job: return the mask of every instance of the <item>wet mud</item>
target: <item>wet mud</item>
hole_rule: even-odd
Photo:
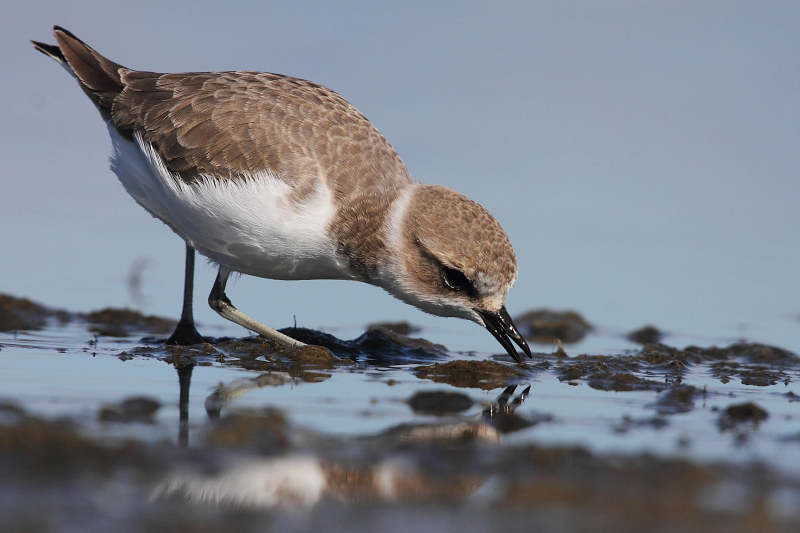
[[[756,426],[762,421],[769,417],[768,412],[756,404],[748,401],[747,403],[735,404],[728,406],[721,415],[719,423],[722,429],[730,429],[745,424],[749,424]]]
[[[160,317],[144,315],[136,310],[109,308],[85,314],[50,308],[27,299],[0,293],[0,332],[27,331],[41,330],[53,319],[62,324],[73,321],[87,322],[89,331],[98,335],[113,337],[127,337],[131,335],[153,334],[155,335],[171,333],[177,324],[175,320]]]
[[[480,423],[396,428],[362,441],[321,439],[309,441],[279,411],[241,412],[223,417],[208,429],[201,447],[186,449],[131,441],[104,445],[85,437],[69,422],[40,419],[13,405],[3,405],[0,429],[1,511],[3,531],[222,531],[309,530],[362,532],[409,527],[440,531],[662,531],[791,532],[799,525],[800,484],[762,466],[705,465],[646,456],[599,456],[579,447],[526,445],[497,447],[498,431]]]
[[[627,335],[628,339],[639,344],[652,344],[659,343],[665,335],[659,329],[652,325],[648,325],[631,332]]]
[[[300,347],[286,347],[258,337],[249,337],[240,339],[216,339],[212,342],[190,346],[166,346],[159,344],[137,347],[129,351],[123,351],[117,356],[123,359],[138,357],[155,357],[179,365],[211,364],[216,363],[228,366],[234,366],[249,370],[279,374],[284,374],[292,378],[307,382],[317,382],[325,380],[330,376],[329,371],[338,366],[346,366],[352,364],[352,360],[338,358],[327,348],[316,345]]]
[[[583,339],[593,329],[592,325],[578,313],[574,311],[555,311],[547,309],[532,310],[514,318],[514,322],[525,337],[532,342],[543,344],[548,344],[558,341],[568,344],[575,343]]]
[[[561,346],[520,366],[504,355],[483,359],[407,335],[414,330],[378,325],[349,341],[309,329],[290,328],[281,331],[313,346],[288,349],[257,337],[209,339],[208,343],[184,347],[164,346],[171,322],[122,310],[106,310],[93,317],[54,311],[24,299],[0,298],[0,315],[14,331],[56,330],[66,321],[85,323],[85,335],[57,353],[85,362],[104,358],[121,364],[120,381],[130,360],[174,367],[174,391],[163,397],[136,394],[96,403],[87,417],[80,408],[71,415],[45,416],[13,397],[0,396],[0,530],[5,531],[363,531],[412,529],[436,531],[676,531],[787,532],[800,530],[800,468],[785,468],[800,455],[800,415],[792,414],[799,403],[800,356],[782,348],[746,342],[719,347],[675,347],[653,341],[661,336],[640,337],[641,347],[619,354],[568,356]],[[242,402],[253,394],[296,388],[295,402],[317,389],[336,382],[369,386],[372,395],[356,401],[352,412],[337,408],[337,396],[305,407],[286,401]],[[329,416],[340,416],[337,425],[388,416],[377,430],[340,432],[323,429]],[[197,368],[236,372],[209,389],[190,387]],[[0,360],[16,349],[45,354],[50,346],[25,345],[10,333],[0,338]],[[126,348],[98,349],[95,335],[132,339]],[[748,451],[771,445],[790,460],[767,456],[745,461]],[[555,441],[551,436],[565,430],[580,434],[583,445]],[[706,438],[730,453],[703,459]],[[199,398],[204,411],[199,421],[189,416],[190,398]],[[69,398],[51,379],[49,395]],[[644,447],[626,448],[625,443],[649,436]],[[595,440],[617,443],[602,450],[592,448]],[[659,448],[656,443],[675,439],[674,449]],[[79,385],[90,396],[92,377]],[[564,330],[557,330],[557,340],[568,342]],[[557,407],[565,402],[577,405],[572,411]],[[319,423],[297,423],[302,417]]]
[[[38,330],[44,327],[50,319],[55,318],[62,322],[68,321],[71,317],[67,311],[51,309],[30,300],[0,293],[0,332],[27,331]]]
[[[172,332],[178,321],[154,316],[147,316],[137,311],[126,309],[107,308],[102,310],[89,313],[82,317],[90,324],[88,330],[99,335],[114,337],[125,337],[135,334],[147,333],[152,334],[167,334]]]
[[[422,391],[414,394],[408,401],[409,406],[416,412],[437,415],[443,415],[462,412],[467,410],[474,405],[474,401],[467,395],[459,393],[446,391]]]
[[[388,330],[406,336],[420,332],[421,328],[405,321],[398,322],[380,322],[367,325],[367,330],[380,329]]]
[[[160,401],[145,397],[136,397],[132,398],[128,398],[116,404],[109,404],[102,406],[97,418],[103,422],[130,423],[144,423],[153,424],[155,414],[161,406]]]
[[[414,369],[417,377],[462,388],[476,388],[486,390],[490,390],[506,386],[514,382],[514,377],[520,383],[526,374],[518,367],[494,361],[480,360],[457,360],[438,364],[419,366]]]

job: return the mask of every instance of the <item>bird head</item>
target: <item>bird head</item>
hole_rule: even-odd
[[[517,277],[517,262],[513,248],[506,234],[494,217],[482,206],[457,192],[439,185],[417,185],[398,200],[387,226],[387,241],[393,250],[393,259],[387,268],[391,282],[383,284],[386,289],[400,299],[434,315],[468,319],[485,327],[517,362],[521,362],[515,343],[531,358],[530,349],[512,321],[505,307],[506,295]]]

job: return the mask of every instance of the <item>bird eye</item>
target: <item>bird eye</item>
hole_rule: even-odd
[[[445,266],[442,267],[443,279],[446,285],[453,291],[464,292],[470,293],[474,291],[473,285],[463,273],[455,269]]]

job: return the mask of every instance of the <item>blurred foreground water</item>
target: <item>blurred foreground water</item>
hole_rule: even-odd
[[[301,339],[329,347],[333,354],[318,347],[297,351],[276,348],[255,338],[218,338],[211,344],[180,348],[160,344],[171,322],[113,310],[93,315],[47,312],[41,322],[0,335],[0,527],[4,531],[59,531],[264,530],[391,531],[413,528],[422,531],[581,531],[587,529],[617,531],[793,531],[800,526],[800,357],[777,347],[751,343],[680,349],[656,343],[602,355],[582,355],[548,346],[523,368],[504,355],[451,353],[445,347],[377,327],[348,342],[314,330],[290,330]],[[0,318],[33,312],[17,300],[7,299]]]

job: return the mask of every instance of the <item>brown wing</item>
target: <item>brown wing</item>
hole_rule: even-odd
[[[275,74],[256,72],[227,72],[163,74],[131,70],[109,60],[64,29],[56,27],[54,31],[61,52],[83,88],[107,119],[126,136],[138,132],[155,147],[169,168],[184,180],[193,181],[206,174],[233,179],[268,169],[294,185],[302,187],[310,176],[325,176],[337,196],[348,197],[357,188],[394,188],[412,181],[406,169],[393,148],[365,117],[334,91],[312,82]]]
[[[131,137],[137,132],[156,149],[172,172],[189,183],[209,174],[224,179],[242,179],[261,171],[271,171],[295,188],[295,198],[300,201],[318,185],[318,178],[324,178],[339,202],[339,209],[330,227],[340,251],[366,277],[378,269],[384,244],[381,230],[389,206],[401,189],[413,181],[394,149],[365,117],[335,92],[315,83],[280,75],[256,72],[230,72],[163,74],[131,70],[107,59],[66,30],[54,27],[58,47],[34,42],[37,49],[68,67],[105,118],[124,135]]]
[[[160,74],[123,70],[121,77],[124,88],[114,101],[111,112],[113,123],[123,131],[141,131],[146,141],[153,144],[171,169],[186,179],[195,179],[203,173],[234,177],[268,169],[288,180],[300,179],[309,172],[326,175],[337,188],[345,188],[341,178],[348,174],[351,180],[361,174],[363,179],[391,182],[395,179],[411,180],[397,153],[367,119],[339,95],[325,87],[299,79],[267,73],[239,72]]]

